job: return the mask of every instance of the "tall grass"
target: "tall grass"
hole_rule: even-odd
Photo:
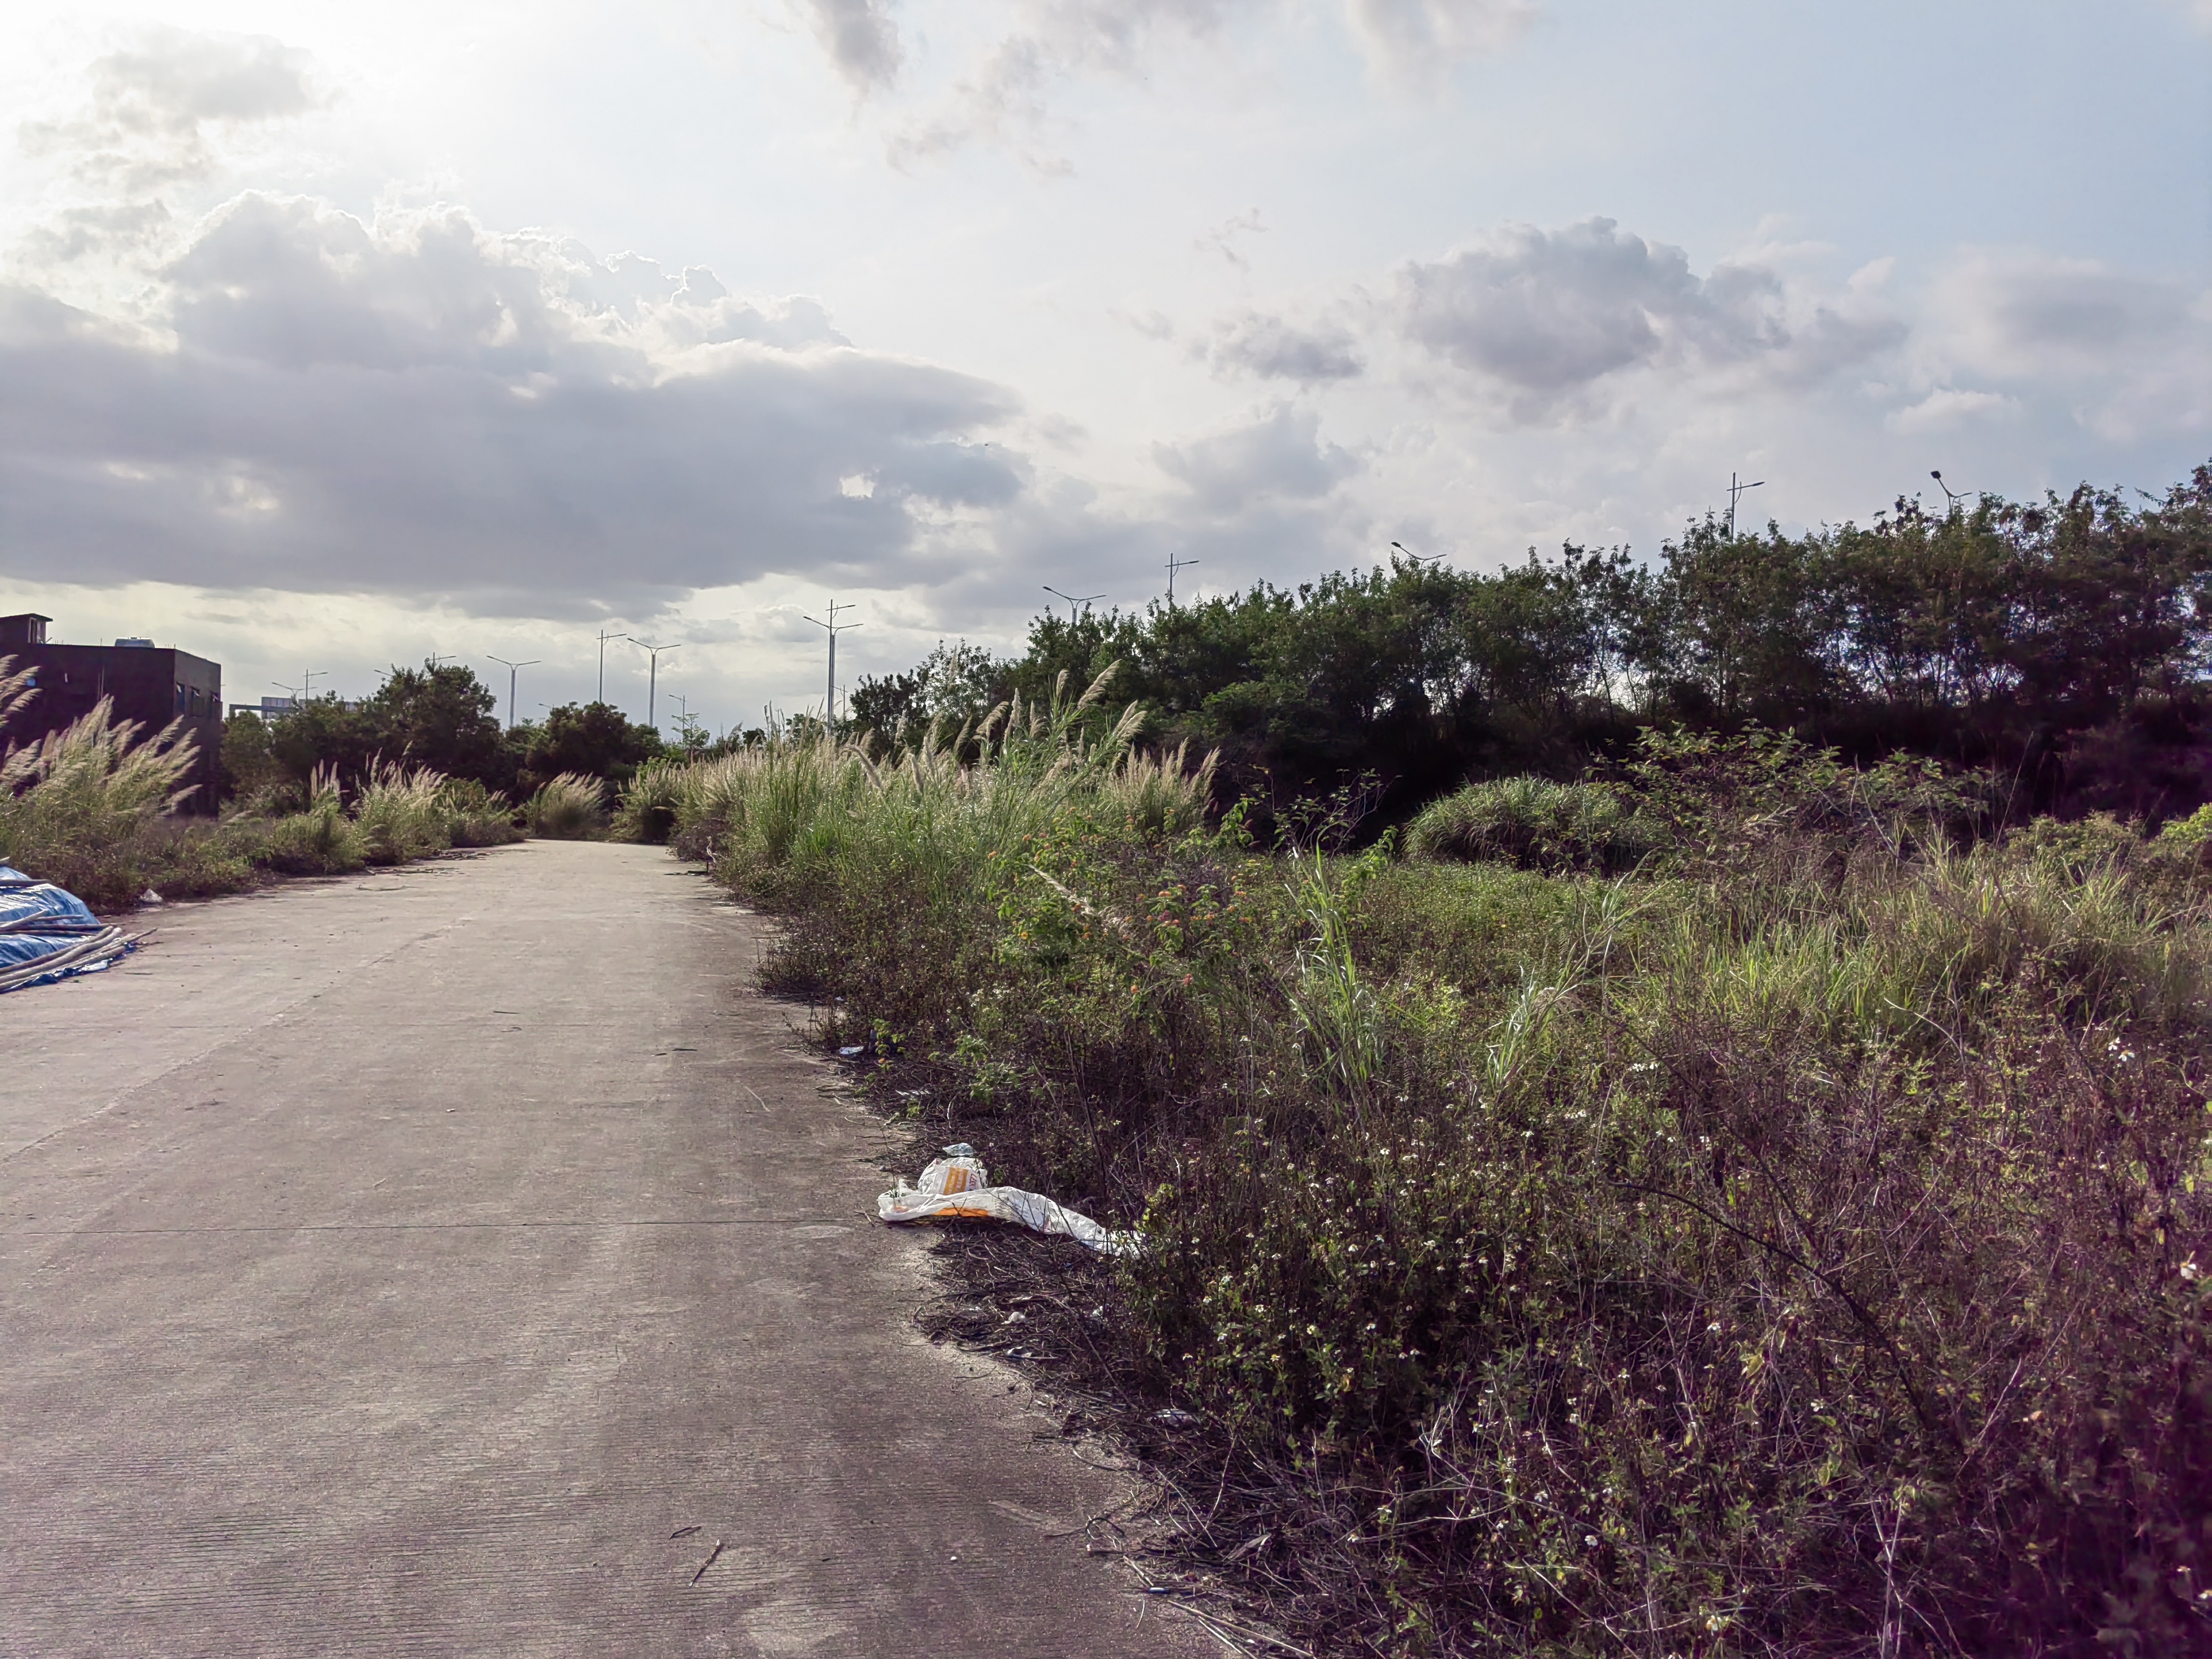
[[[1322,1647],[1337,1651],[1771,1654],[2203,1650],[2212,1517],[2212,1168],[2202,1079],[2212,1074],[2212,891],[2193,840],[2106,825],[1956,842],[1962,793],[1934,776],[1861,775],[1781,740],[1654,747],[1595,811],[1665,828],[1638,860],[1515,851],[1497,824],[1577,823],[1552,785],[1492,791],[1474,863],[1260,854],[1240,828],[1135,804],[1191,776],[1129,752],[1133,732],[1062,697],[881,761],[836,744],[758,749],[669,778],[675,844],[793,921],[769,976],[822,1000],[830,1037],[870,1043],[885,1075],[1010,1174],[1146,1234],[1124,1281],[1127,1355],[1209,1426],[1207,1490],[1190,1537]]]
[[[149,889],[172,897],[240,890],[272,874],[329,874],[428,856],[454,845],[489,846],[518,837],[506,802],[477,785],[454,782],[427,769],[380,766],[348,811],[333,774],[319,769],[300,798],[262,810],[236,810],[218,819],[176,816],[191,792],[179,786],[195,763],[191,739],[174,726],[149,738],[135,723],[116,721],[105,699],[93,711],[69,726],[0,750],[0,859],[72,890],[103,909],[127,908]],[[0,659],[0,725],[35,696],[27,678]]]
[[[195,747],[179,720],[148,740],[139,723],[114,720],[112,699],[102,698],[92,710],[69,726],[0,751],[0,859],[72,889],[92,903],[112,907],[136,898],[137,871],[128,850],[141,846],[156,820],[174,811],[192,792],[183,781],[196,763]],[[13,672],[13,659],[0,659],[0,724],[35,696],[27,674]]]
[[[441,796],[445,777],[428,768],[407,769],[394,762],[375,765],[356,796],[352,813],[362,838],[363,855],[372,864],[387,865],[403,863],[445,850],[452,845],[451,815]]]
[[[523,817],[529,835],[545,839],[586,839],[601,832],[605,823],[605,785],[601,780],[586,774],[562,773],[542,784],[523,807]]]

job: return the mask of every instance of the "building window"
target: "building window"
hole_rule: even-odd
[[[186,689],[183,682],[175,683],[175,708],[177,713],[183,714],[187,710]]]

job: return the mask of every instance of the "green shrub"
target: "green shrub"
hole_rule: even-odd
[[[451,816],[440,798],[446,778],[426,768],[406,769],[396,763],[377,765],[355,799],[351,812],[360,833],[362,853],[369,863],[379,865],[403,863],[447,849],[451,844]]]
[[[437,806],[445,816],[447,838],[452,847],[483,848],[512,843],[521,839],[523,832],[515,821],[517,814],[506,796],[477,780],[448,778],[438,787]]]
[[[673,758],[655,758],[643,763],[631,780],[622,786],[611,829],[617,839],[660,845],[669,840],[678,818],[680,789],[685,767]]]
[[[1470,861],[1494,860],[1534,870],[1618,872],[1633,867],[1665,839],[1661,824],[1639,814],[1617,787],[1589,781],[1561,783],[1540,777],[1520,776],[1474,784],[1432,803],[1415,817],[1407,831],[1407,848],[1420,857]]]
[[[546,839],[586,839],[597,836],[605,827],[605,787],[600,779],[580,774],[563,773],[542,784],[522,809],[526,828],[531,836]]]
[[[258,861],[268,870],[282,874],[313,875],[344,873],[361,868],[368,861],[366,839],[360,827],[338,809],[334,798],[307,811],[277,818],[267,826]]]

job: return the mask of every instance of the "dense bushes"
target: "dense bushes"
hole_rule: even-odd
[[[1600,786],[1503,785],[1433,817],[1422,844],[1472,864],[1331,851],[1344,826],[1284,857],[1255,853],[1243,826],[1139,811],[1126,716],[1104,744],[1066,702],[1000,726],[888,758],[830,748],[757,750],[657,783],[678,845],[793,921],[769,976],[822,1000],[833,1040],[865,1043],[886,1085],[1018,1179],[1146,1231],[1147,1250],[1127,1269],[1125,1341],[1211,1437],[1204,1504],[1218,1570],[1262,1590],[1316,1649],[1368,1652],[2166,1652],[2206,1646],[2212,1435],[2204,1270],[2212,1261],[2212,1172],[2201,1079],[2212,1066],[2212,928],[2197,820],[2153,837],[2110,818],[1975,842],[1984,794],[1917,764],[1859,771],[1790,738],[1652,738]]]
[[[1868,525],[1737,535],[1709,518],[1662,548],[1656,565],[1574,547],[1495,572],[1460,571],[1415,561],[1141,611],[1039,617],[1019,659],[998,662],[972,646],[942,647],[913,672],[862,681],[853,694],[854,729],[904,742],[932,715],[972,720],[1015,690],[1039,698],[1063,671],[1081,681],[1120,661],[1120,692],[1146,702],[1151,738],[1221,751],[1222,805],[1249,793],[1279,804],[1373,775],[1387,789],[1382,817],[1397,823],[1472,775],[1575,776],[1589,760],[1622,757],[1643,727],[1734,733],[1759,725],[1869,763],[1895,751],[1992,768],[2014,779],[2021,808],[2165,817],[2212,799],[2212,701],[2203,675],[2212,629],[2212,465],[2148,505],[2086,487],[2034,505],[1984,498],[1932,514],[1904,500]]]
[[[417,670],[393,667],[374,696],[351,703],[331,695],[312,698],[270,721],[246,711],[227,721],[222,750],[226,799],[250,799],[275,790],[301,790],[319,769],[334,775],[349,800],[390,766],[433,771],[457,785],[523,799],[564,772],[587,775],[619,787],[663,749],[656,732],[605,704],[566,705],[552,709],[543,725],[526,723],[502,731],[495,717],[495,698],[466,665],[432,661]]]

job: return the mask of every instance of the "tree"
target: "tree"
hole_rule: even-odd
[[[518,789],[526,794],[563,771],[583,773],[618,784],[628,781],[643,762],[665,751],[659,734],[647,726],[631,722],[621,711],[602,702],[583,705],[569,704],[553,708],[525,757]]]
[[[498,700],[467,665],[427,661],[421,671],[395,666],[362,709],[375,733],[383,760],[428,767],[453,777],[480,781],[491,788],[510,788],[514,781],[511,761],[495,714]]]

